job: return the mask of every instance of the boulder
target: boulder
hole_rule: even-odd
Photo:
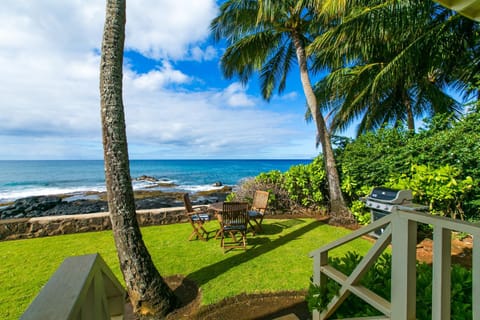
[[[135,178],[134,181],[143,181],[154,182],[158,182],[158,179],[152,176],[142,175],[142,176]]]
[[[40,216],[44,214],[44,212],[56,206],[62,202],[62,198],[58,196],[36,196],[34,197],[29,197],[16,200],[13,204],[2,209],[0,213],[3,220],[4,219],[12,218],[33,217]]]

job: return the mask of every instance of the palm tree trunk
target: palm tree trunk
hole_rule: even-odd
[[[405,89],[402,92],[402,96],[404,105],[406,109],[407,117],[407,123],[408,129],[410,132],[414,132],[415,130],[414,117],[412,108],[411,101]]]
[[[136,217],[134,197],[130,175],[129,162],[122,94],[122,72],[125,26],[125,0],[107,0],[105,24],[102,45],[102,51],[100,71],[100,85],[102,134],[104,150],[105,174],[110,215],[113,233],[120,265],[126,285],[129,298],[135,313],[140,316],[153,316],[160,318],[164,316],[175,307],[176,299],[172,291],[166,284],[158,272],[144,243]]]
[[[310,81],[305,50],[303,43],[298,34],[293,33],[292,36],[296,51],[297,59],[299,64],[301,81],[307,103],[317,128],[317,135],[316,144],[321,143],[327,177],[329,193],[330,213],[332,217],[329,221],[333,224],[339,224],[352,223],[354,220],[347,207],[341,191],[339,175],[337,169],[330,137],[325,121],[318,107],[317,100]]]

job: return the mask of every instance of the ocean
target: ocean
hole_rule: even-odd
[[[34,196],[60,194],[69,194],[81,196],[90,191],[99,192],[105,191],[104,165],[102,160],[44,160],[38,161],[20,160],[18,161],[0,161],[0,204],[26,197]],[[152,177],[164,183],[173,183],[174,187],[154,187],[163,190],[194,192],[215,189],[214,184],[219,181],[222,185],[235,186],[239,184],[242,179],[255,176],[262,172],[273,170],[287,171],[292,165],[307,164],[312,160],[131,160],[130,167],[134,190],[152,189],[153,182],[134,179],[143,176]]]

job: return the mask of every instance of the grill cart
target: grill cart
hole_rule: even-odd
[[[371,222],[375,221],[391,213],[395,210],[412,211],[424,211],[429,210],[427,206],[412,203],[413,197],[411,190],[398,190],[381,187],[375,187],[368,196],[363,199],[367,208],[370,208],[371,218]],[[379,237],[385,231],[381,228],[374,231],[371,235],[375,237]]]

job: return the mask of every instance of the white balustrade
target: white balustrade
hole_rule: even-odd
[[[348,235],[310,253],[314,261],[313,276],[313,283],[321,288],[325,286],[328,277],[341,285],[339,292],[328,304],[325,310],[314,310],[313,319],[318,320],[329,319],[350,293],[354,294],[381,312],[384,316],[357,319],[377,319],[410,320],[416,319],[416,253],[417,227],[419,223],[433,225],[433,244],[432,319],[444,320],[450,319],[451,259],[451,245],[452,231],[464,232],[473,235],[472,268],[473,287],[472,292],[473,319],[480,319],[480,226],[463,221],[422,213],[396,210],[371,224],[355,231]],[[384,231],[350,275],[345,275],[328,264],[328,255],[329,251],[362,236],[369,234],[379,228],[384,228]],[[369,268],[391,243],[392,250],[391,301],[388,301],[361,285],[360,280]]]

